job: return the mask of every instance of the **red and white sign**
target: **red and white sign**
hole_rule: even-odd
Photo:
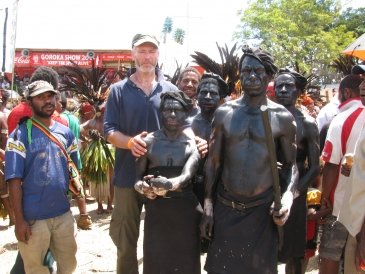
[[[49,66],[53,67],[64,66],[73,66],[72,61],[81,67],[91,67],[92,63],[92,59],[87,56],[85,52],[74,52],[70,53],[60,52],[35,52],[29,51],[29,56],[24,56],[21,51],[17,51],[15,55],[15,67],[28,67]],[[132,61],[131,54],[107,53],[95,53],[95,66],[99,67],[102,66],[103,61]]]

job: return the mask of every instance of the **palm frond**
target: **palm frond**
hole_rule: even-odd
[[[117,76],[117,72],[113,72],[110,76],[111,71],[109,69],[100,67],[96,67],[93,59],[91,68],[83,68],[71,61],[73,65],[63,67],[65,74],[62,80],[61,79],[60,91],[72,91],[75,95],[79,95],[85,100],[94,105],[99,105],[104,102],[107,96],[107,92],[110,86],[113,82]]]
[[[197,51],[195,51],[195,56],[193,53],[191,56],[198,65],[204,68],[207,72],[211,72],[216,74],[221,75],[221,65],[216,62],[205,54]]]
[[[356,65],[356,59],[351,56],[345,55],[339,55],[337,59],[333,60],[330,66],[336,69],[337,72],[340,72],[344,74],[345,76],[351,74],[351,70],[354,65]]]
[[[234,92],[240,94],[240,88],[237,87],[241,86],[236,84],[239,80],[239,58],[236,52],[237,48],[237,43],[229,50],[227,46],[221,47],[216,43],[220,56],[221,64],[216,62],[205,54],[200,52],[195,51],[195,55],[191,55],[191,56],[197,64],[203,68],[208,72],[211,72],[220,75],[226,82],[229,86],[229,93]]]

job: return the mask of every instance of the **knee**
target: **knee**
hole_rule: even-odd
[[[0,197],[3,198],[7,198],[9,196],[8,187],[7,183],[5,181],[1,181],[3,182],[0,182]]]

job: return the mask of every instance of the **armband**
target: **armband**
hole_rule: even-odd
[[[132,137],[128,140],[127,147],[127,148],[131,150],[133,145],[133,137]]]

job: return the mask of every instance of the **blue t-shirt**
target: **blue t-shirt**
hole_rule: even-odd
[[[21,178],[23,197],[22,195],[23,211],[25,220],[38,220],[52,218],[63,214],[70,210],[70,205],[67,195],[69,180],[69,172],[66,158],[60,148],[35,126],[31,126],[31,141],[29,141],[27,132],[26,123],[22,123],[9,137],[6,148],[5,157],[5,180],[16,178]],[[53,125],[50,129],[51,133],[62,143],[76,164],[77,159],[77,145],[76,140],[69,128],[55,121]]]
[[[153,92],[148,96],[129,79],[125,79],[112,86],[107,102],[104,117],[104,130],[105,136],[115,131],[119,131],[128,136],[135,136],[143,131],[152,132],[160,129],[160,114],[159,109],[161,100],[160,97],[162,93],[169,91],[176,91],[178,88],[171,83],[164,80],[159,81]],[[119,187],[133,187],[135,182],[136,172],[135,159],[129,149],[124,149],[116,148],[115,159],[113,183]]]

